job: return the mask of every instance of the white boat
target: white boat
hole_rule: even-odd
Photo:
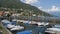
[[[38,26],[42,25],[45,26],[50,24],[48,23],[43,23],[45,22],[41,23],[37,23],[38,25]]]
[[[10,29],[12,31],[17,30],[21,30],[25,28],[22,26],[16,26],[14,28]]]
[[[3,23],[12,23],[10,21],[5,19],[5,20],[0,21]]]
[[[15,25],[8,24],[7,27],[8,28],[10,29],[15,27]]]
[[[48,29],[44,32],[46,32],[54,34],[51,32],[54,32],[56,34],[60,34],[60,25],[56,25],[52,28],[46,28]]]

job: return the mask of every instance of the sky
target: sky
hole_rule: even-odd
[[[21,0],[22,2],[35,6],[41,10],[45,11],[46,12],[59,12],[60,10],[60,0]]]

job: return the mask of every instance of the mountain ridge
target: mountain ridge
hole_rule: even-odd
[[[25,10],[30,10],[28,12],[26,11],[28,14],[32,9],[33,11],[32,12],[33,14],[37,14],[38,15],[39,14],[45,16],[53,16],[41,10],[34,6],[32,6],[28,4],[26,4],[22,2],[19,0],[0,0],[0,7],[13,8],[17,9],[21,9],[21,8]],[[24,11],[23,10],[23,12],[24,12]],[[26,14],[26,13],[25,12],[25,14]]]
[[[60,12],[58,11],[54,12],[49,12],[49,13],[58,17],[60,17]]]

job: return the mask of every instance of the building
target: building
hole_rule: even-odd
[[[3,16],[4,12],[0,11],[0,16]]]

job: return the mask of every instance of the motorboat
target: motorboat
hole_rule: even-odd
[[[12,23],[10,21],[5,19],[5,20],[0,21],[3,23]]]
[[[10,29],[15,27],[15,25],[8,24],[6,27]]]
[[[17,30],[21,30],[25,28],[22,26],[18,26],[20,25],[16,26],[14,28],[10,29],[12,31]]]
[[[55,25],[51,28],[46,28],[48,29],[44,32],[51,33],[54,34],[52,33],[59,34],[60,34],[60,25]]]
[[[45,22],[41,23],[40,22],[36,24],[38,24],[38,26],[42,25],[45,26],[50,24],[48,23],[43,23]]]

